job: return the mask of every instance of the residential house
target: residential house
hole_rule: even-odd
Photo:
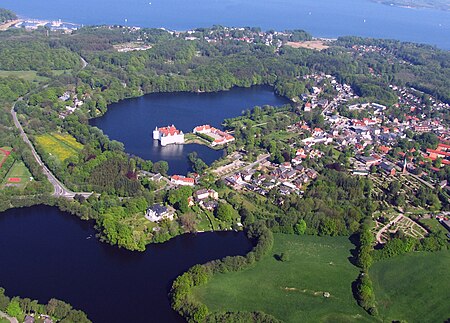
[[[169,212],[168,208],[159,204],[154,204],[154,205],[148,208],[145,215],[145,218],[152,222],[158,222],[165,219],[173,220],[173,214]]]
[[[186,186],[193,186],[195,185],[195,181],[193,178],[189,178],[181,175],[173,175],[171,178],[171,182],[175,184],[175,185]]]

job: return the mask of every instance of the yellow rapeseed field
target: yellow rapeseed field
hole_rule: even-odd
[[[57,157],[61,162],[72,156],[77,154],[83,147],[83,145],[76,141],[74,137],[68,134],[53,133],[51,134],[40,135],[36,137],[37,144],[43,149],[46,154],[50,154]]]

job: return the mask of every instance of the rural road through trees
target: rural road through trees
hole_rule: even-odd
[[[15,110],[15,106],[17,102],[22,100],[24,98],[19,98],[16,102],[11,109],[11,114],[13,118],[15,126],[20,132],[20,134],[25,143],[29,146],[34,157],[36,161],[42,168],[43,172],[47,177],[50,183],[53,185],[54,189],[53,196],[58,197],[62,197],[71,199],[76,195],[80,195],[85,197],[89,197],[93,192],[73,192],[66,188],[55,176],[47,167],[42,161],[28,137],[18,119],[17,114]]]

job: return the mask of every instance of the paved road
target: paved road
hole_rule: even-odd
[[[390,228],[390,226],[394,224],[403,218],[403,215],[401,214],[399,215],[391,221],[378,231],[376,235],[376,239],[378,243],[382,244],[384,243],[382,239],[382,234]]]
[[[232,175],[230,174],[235,174],[235,173],[244,171],[248,170],[261,163],[266,161],[270,156],[270,154],[262,154],[264,155],[260,155],[258,159],[254,162],[248,165],[233,171],[229,172],[221,177],[221,179],[225,179],[227,177]]]
[[[53,185],[54,189],[53,196],[58,197],[62,197],[72,199],[76,195],[81,195],[85,197],[89,197],[93,192],[73,192],[66,188],[55,176],[47,167],[42,161],[28,137],[24,131],[17,117],[17,113],[15,111],[15,103],[11,109],[11,114],[13,118],[15,126],[20,132],[20,134],[25,143],[29,146],[36,161],[42,168],[43,173],[46,175],[50,183]],[[23,100],[20,97],[18,101]]]
[[[18,320],[16,318],[8,316],[7,314],[1,311],[0,312],[0,318],[5,318],[11,322],[12,323],[18,323]]]
[[[87,67],[88,63],[84,58],[80,56],[80,58],[82,62],[82,69],[85,69]]]

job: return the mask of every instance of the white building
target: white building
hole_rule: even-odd
[[[186,186],[193,186],[195,185],[195,181],[193,178],[189,178],[181,175],[173,175],[171,178],[171,182],[175,184],[175,185]]]
[[[184,144],[184,133],[180,130],[179,130],[173,125],[171,125],[171,126],[159,128],[157,126],[153,132],[153,139],[161,141],[160,142],[162,147],[171,144]]]
[[[147,209],[145,216],[145,218],[152,222],[158,222],[165,219],[173,220],[174,215],[168,211],[167,207],[158,204],[154,204],[153,206]]]

